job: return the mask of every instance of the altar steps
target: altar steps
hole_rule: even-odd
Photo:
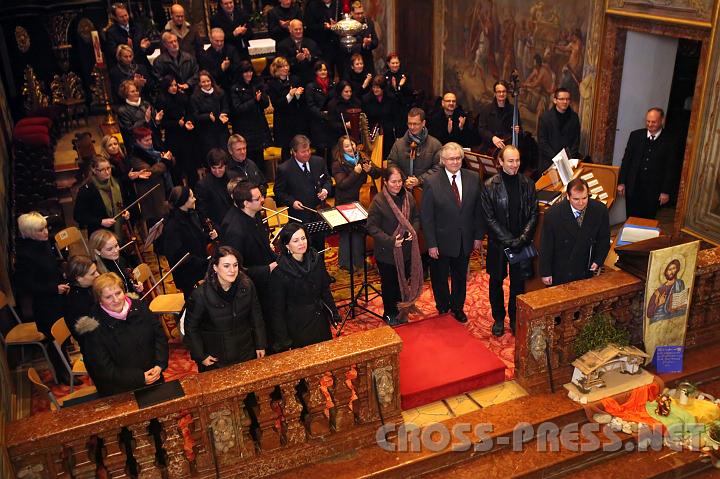
[[[439,442],[439,428],[452,432],[453,427],[462,424],[493,424],[493,432],[483,437],[493,445],[486,451],[452,450],[453,441],[441,450],[433,451],[426,447],[414,452],[386,451],[375,445],[274,476],[280,478],[331,477],[335,479],[417,477],[439,479],[448,477],[472,479],[494,477],[571,477],[596,478],[603,477],[641,479],[645,478],[682,477],[698,474],[710,478],[717,472],[700,453],[688,451],[673,451],[667,448],[656,451],[630,452],[636,449],[636,439],[631,435],[616,434],[621,443],[610,451],[603,451],[601,447],[591,451],[576,451],[560,446],[557,452],[542,452],[534,439],[522,445],[519,451],[512,451],[513,428],[520,423],[531,424],[535,430],[543,423],[551,422],[560,429],[570,424],[577,424],[578,428],[589,422],[582,406],[569,400],[564,389],[555,393],[527,396],[489,407],[426,427],[422,431]],[[688,379],[697,384],[701,389],[720,398],[720,347],[711,346],[689,351],[686,357],[684,373],[662,376],[667,386],[671,386]],[[480,442],[479,438],[469,432],[467,436],[474,445]],[[596,433],[602,444],[606,441],[601,433]],[[396,444],[404,442],[395,438],[392,442]]]

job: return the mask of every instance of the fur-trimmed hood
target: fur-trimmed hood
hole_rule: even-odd
[[[78,319],[75,325],[76,332],[81,335],[89,333],[97,329],[100,325],[99,321],[92,317],[88,316],[83,316]]]

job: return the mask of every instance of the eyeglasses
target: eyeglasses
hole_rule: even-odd
[[[262,195],[258,196],[260,197],[255,198],[251,198],[250,202],[256,202],[260,201],[265,197]]]
[[[95,171],[100,172],[107,172],[112,170],[112,168],[110,167],[107,167],[103,168],[95,168]]]
[[[444,161],[447,162],[458,162],[462,161],[463,158],[459,156],[455,156],[457,157],[453,157],[445,158]]]
[[[567,97],[556,97],[556,100],[559,101],[570,101],[570,97],[569,96]]]

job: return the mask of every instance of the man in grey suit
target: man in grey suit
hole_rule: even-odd
[[[440,148],[439,155],[442,168],[424,181],[421,214],[421,221],[430,259],[430,272],[433,291],[437,309],[441,314],[451,311],[456,320],[462,323],[467,322],[467,317],[463,310],[466,294],[467,271],[471,252],[480,248],[485,229],[480,206],[480,190],[479,175],[471,170],[461,169],[464,154],[462,148],[458,143],[451,142]],[[452,291],[448,288],[448,275],[451,279]]]

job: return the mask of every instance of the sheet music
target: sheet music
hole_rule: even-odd
[[[349,223],[366,220],[368,215],[364,208],[357,202],[353,202],[355,203],[340,205],[336,206],[337,210],[342,214]]]
[[[565,186],[572,180],[573,176],[572,167],[570,161],[564,148],[551,160],[556,167],[561,180]]]
[[[336,209],[334,208],[329,210],[319,211],[320,214],[329,225],[333,228],[343,225],[348,223],[348,220]]]

